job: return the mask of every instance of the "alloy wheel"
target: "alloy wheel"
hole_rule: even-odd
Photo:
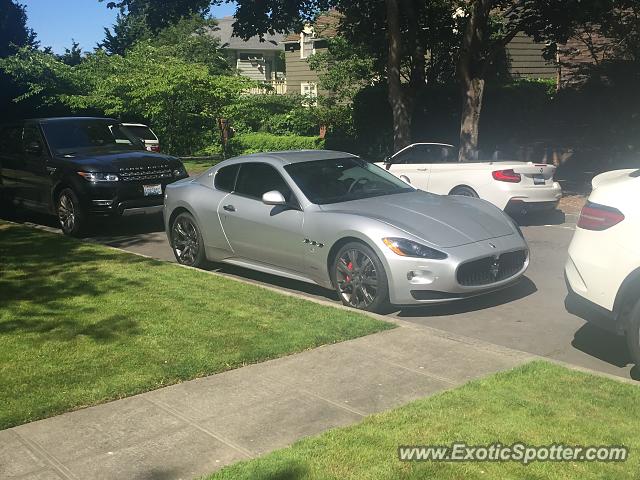
[[[64,231],[69,232],[73,231],[76,221],[76,207],[72,198],[67,193],[63,193],[59,199],[58,214],[59,220],[62,227]]]
[[[360,309],[365,309],[375,302],[378,292],[378,273],[372,259],[365,253],[356,249],[349,249],[338,260],[336,266],[336,277],[339,293],[347,304]]]
[[[173,248],[180,263],[187,265],[194,265],[197,259],[200,246],[199,238],[197,230],[193,222],[187,217],[181,216],[175,221],[173,228]]]

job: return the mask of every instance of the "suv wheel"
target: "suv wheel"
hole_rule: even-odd
[[[61,228],[64,234],[77,237],[82,233],[85,226],[86,217],[79,200],[77,196],[73,190],[69,188],[65,188],[60,193],[57,200],[57,208],[56,210]]]
[[[627,327],[626,337],[629,351],[635,364],[640,367],[640,299],[632,308],[629,313]]]
[[[174,220],[171,226],[171,245],[176,259],[180,264],[199,268],[206,267],[207,261],[202,236],[194,218],[190,213],[185,212],[179,214]]]
[[[379,313],[387,313],[390,306],[389,299],[388,280],[382,264],[375,252],[365,244],[357,242],[352,242],[343,246],[338,252],[333,262],[331,272],[333,283],[343,304],[358,309]]]

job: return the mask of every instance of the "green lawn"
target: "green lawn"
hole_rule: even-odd
[[[534,362],[518,368],[366,419],[358,425],[330,431],[318,437],[310,438],[256,460],[231,466],[213,475],[211,479],[291,480],[316,479],[356,479],[360,480],[413,479],[637,479],[640,466],[640,391],[638,387],[569,370],[544,362]],[[525,466],[518,463],[440,463],[428,462],[408,463],[397,460],[397,450],[399,445],[449,445],[460,440],[470,445],[487,445],[499,442],[508,446],[520,441],[532,445],[623,445],[630,448],[630,456],[626,463],[536,463]]]
[[[66,238],[62,236],[0,222],[0,429],[82,407],[122,397],[275,357],[392,328],[391,325],[357,313],[324,306],[220,277]]]
[[[218,160],[210,159],[205,160],[201,159],[186,159],[182,160],[183,163],[187,171],[190,175],[195,175],[199,174],[203,172],[212,166],[222,161],[222,157]]]

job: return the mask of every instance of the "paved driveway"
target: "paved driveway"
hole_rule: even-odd
[[[517,286],[491,295],[450,305],[403,309],[393,315],[413,323],[430,326],[497,344],[625,377],[640,378],[638,370],[632,368],[623,339],[609,334],[589,325],[581,318],[568,312],[565,306],[566,292],[563,275],[568,246],[575,227],[576,215],[556,214],[531,225],[523,224],[523,231],[530,244],[532,255],[532,262],[526,278]],[[157,217],[125,219],[121,222],[111,222],[103,226],[107,233],[93,238],[103,243],[164,260],[174,261],[165,236],[161,219]],[[218,271],[234,276],[316,297],[338,301],[334,293],[318,287],[225,265]]]

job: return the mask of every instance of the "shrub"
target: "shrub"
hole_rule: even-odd
[[[233,127],[237,133],[242,134],[252,132],[263,131],[265,122],[274,116],[284,115],[301,106],[301,101],[299,97],[294,95],[279,95],[266,94],[262,95],[246,95],[242,96],[236,101],[223,108],[223,116],[230,120]]]
[[[318,137],[312,136],[300,136],[290,135],[278,136],[267,133],[248,133],[233,137],[229,142],[227,152],[228,156],[233,156],[270,151],[279,151],[305,149],[313,149],[318,150],[324,148],[324,140]]]

